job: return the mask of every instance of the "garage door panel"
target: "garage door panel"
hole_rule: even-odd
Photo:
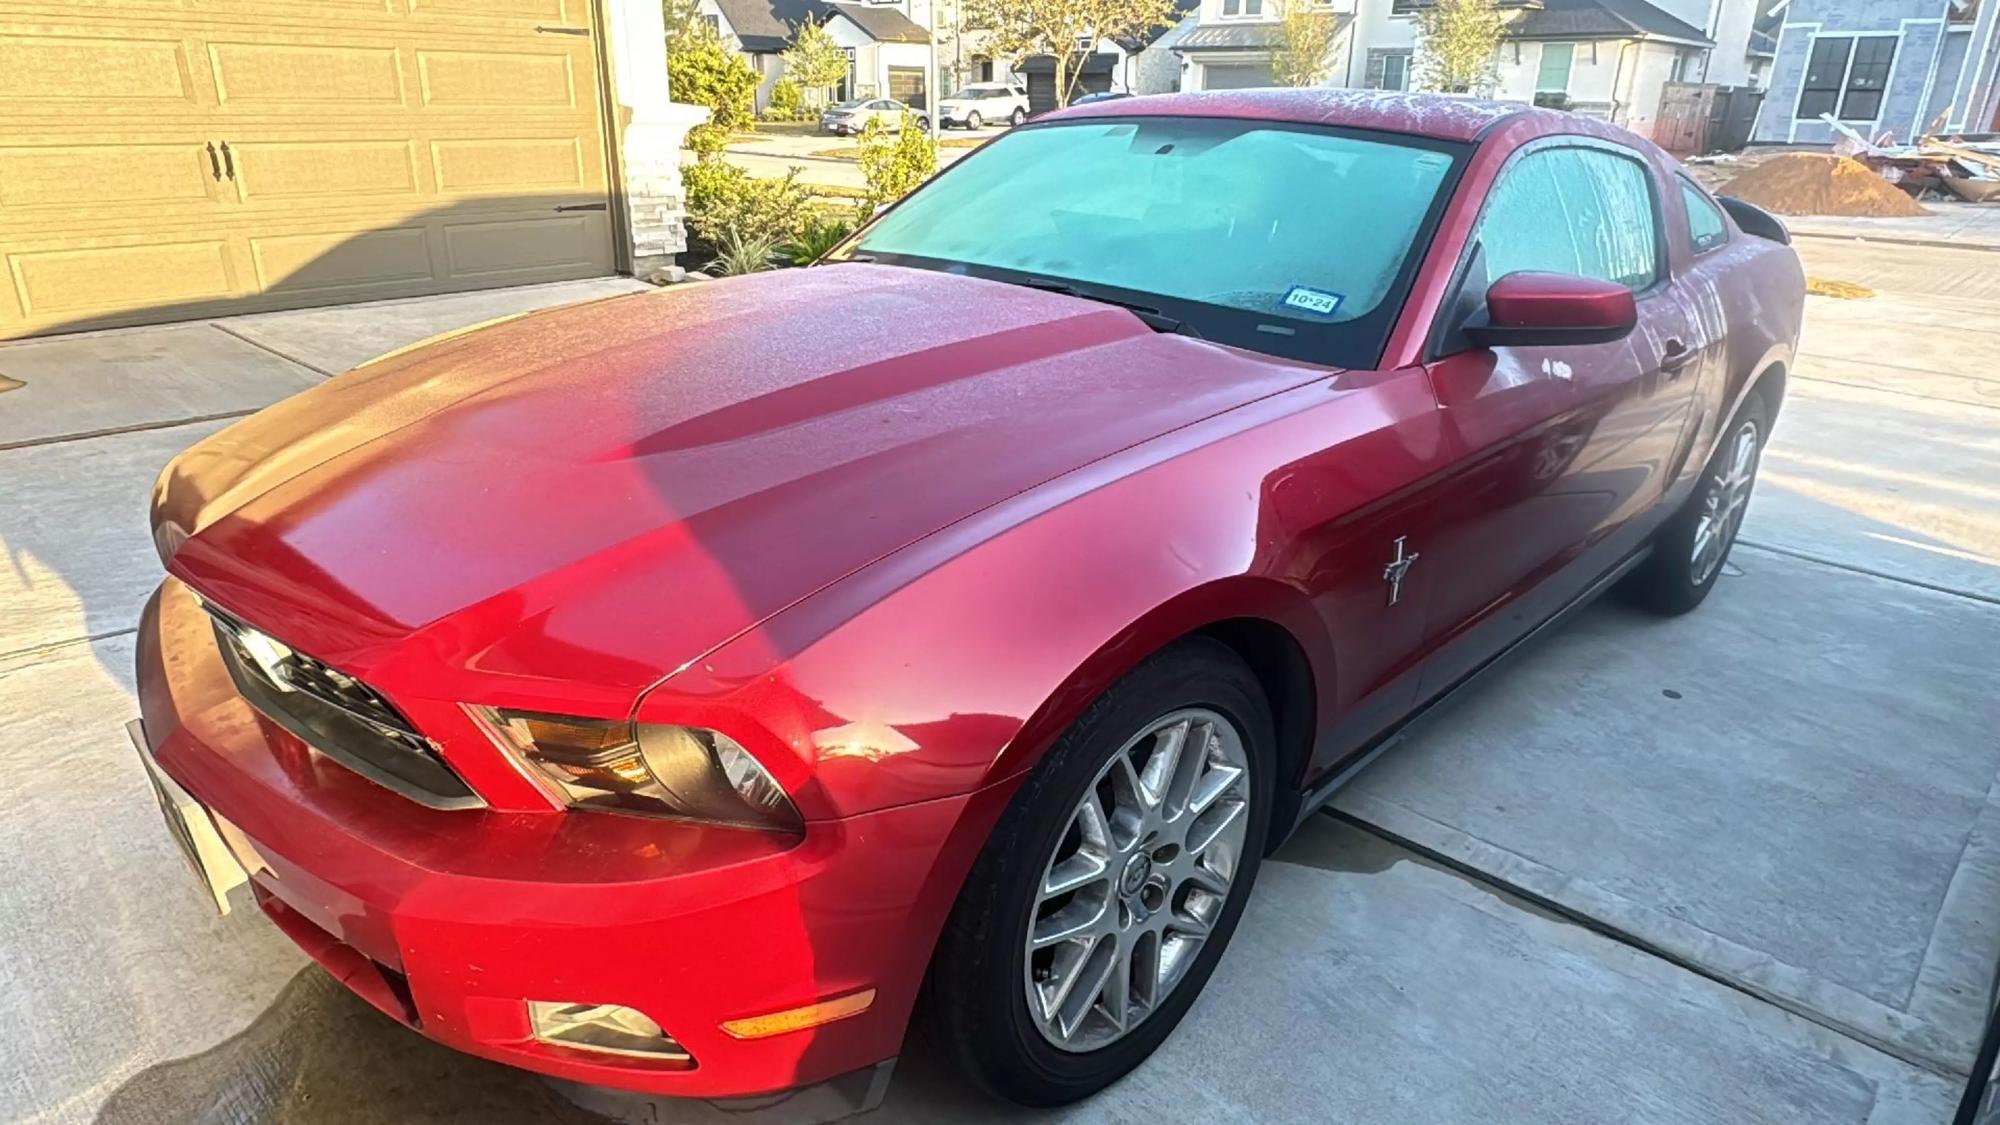
[[[420,184],[415,147],[407,140],[333,140],[290,142],[235,142],[232,147],[237,197],[247,203],[338,200],[350,201],[357,196],[419,197]]]
[[[566,24],[587,22],[588,16],[583,0],[408,0],[409,10],[414,16],[474,16],[483,19],[512,17],[520,19],[551,20]]]
[[[185,241],[140,245],[16,252],[8,256],[8,267],[19,307],[29,320],[44,320],[226,297],[240,292],[226,239],[193,239]]]
[[[527,189],[547,192],[584,191],[596,186],[587,177],[585,151],[580,139],[574,136],[538,138],[464,138],[433,141],[431,147],[436,190],[443,195],[515,193]]]
[[[211,42],[207,47],[218,101],[224,108],[241,107],[262,110],[281,109],[290,106],[322,106],[332,103],[352,106],[397,107],[404,103],[401,54],[392,46],[372,47],[308,46],[248,42]]]
[[[418,50],[417,56],[423,105],[438,109],[571,109],[579,104],[575,68],[568,52],[517,53]]]
[[[0,135],[0,338],[34,332],[593,276],[615,268],[592,11],[585,0],[139,0],[123,3],[0,0],[0,111],[10,123]],[[536,27],[583,29],[592,35],[542,34]]]
[[[184,43],[180,39],[31,33],[27,34],[0,34],[0,107],[28,103],[100,103],[114,100],[129,109],[152,103],[187,102],[193,98]]]
[[[198,140],[172,143],[115,143],[80,145],[0,145],[0,206],[17,212],[35,208],[56,208],[72,215],[80,208],[125,204],[207,203],[212,176],[204,148]]]
[[[454,280],[480,281],[525,274],[539,275],[554,271],[575,270],[577,277],[608,266],[603,254],[591,253],[596,247],[608,248],[608,218],[604,212],[583,212],[570,214],[502,220],[450,222],[443,231],[447,276]]]
[[[434,278],[429,236],[423,224],[395,228],[305,233],[250,238],[250,247],[259,289],[269,293],[329,296],[342,292]]]

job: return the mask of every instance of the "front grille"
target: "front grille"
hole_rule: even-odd
[[[282,643],[214,607],[206,606],[213,620],[225,664],[239,690],[254,707],[317,751],[382,785],[421,804],[440,809],[476,808],[484,804],[395,707],[368,685]]]

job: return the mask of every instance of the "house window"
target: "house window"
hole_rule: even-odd
[[[1256,17],[1261,16],[1263,9],[1263,0],[1222,0],[1222,16],[1227,17]]]
[[[1370,49],[1367,54],[1365,86],[1370,89],[1393,90],[1408,90],[1409,70],[1412,54],[1411,50],[1379,49]]]
[[[701,16],[710,31],[710,32],[719,34],[720,28],[719,16],[712,14],[705,14]]]
[[[1829,112],[1845,121],[1874,121],[1880,117],[1881,103],[1893,63],[1896,46],[1895,36],[1882,35],[1861,37],[1821,37],[1814,39],[1794,118],[1812,121]]]
[[[1542,48],[1535,93],[1563,95],[1567,94],[1574,53],[1574,44],[1564,43],[1545,43]]]

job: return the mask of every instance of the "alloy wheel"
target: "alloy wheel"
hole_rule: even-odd
[[[1231,721],[1214,710],[1190,707],[1156,719],[1111,756],[1071,813],[1069,823],[1045,866],[1026,937],[1025,985],[1030,1012],[1041,1034],[1056,1048],[1074,1053],[1095,1050],[1121,1038],[1141,1025],[1183,979],[1221,915],[1245,847],[1251,790],[1244,735]]]
[[[1751,493],[1760,453],[1760,429],[1753,418],[1743,423],[1732,439],[1724,460],[1703,490],[1693,541],[1691,574],[1693,583],[1698,586],[1708,581],[1725,557],[1740,528]]]

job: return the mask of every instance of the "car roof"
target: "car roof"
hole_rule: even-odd
[[[1453,141],[1473,141],[1500,120],[1521,116],[1560,118],[1554,111],[1536,109],[1523,104],[1444,95],[1332,88],[1275,88],[1184,93],[1102,100],[1045,114],[1040,121],[1111,116],[1181,116],[1220,117],[1378,129]]]

